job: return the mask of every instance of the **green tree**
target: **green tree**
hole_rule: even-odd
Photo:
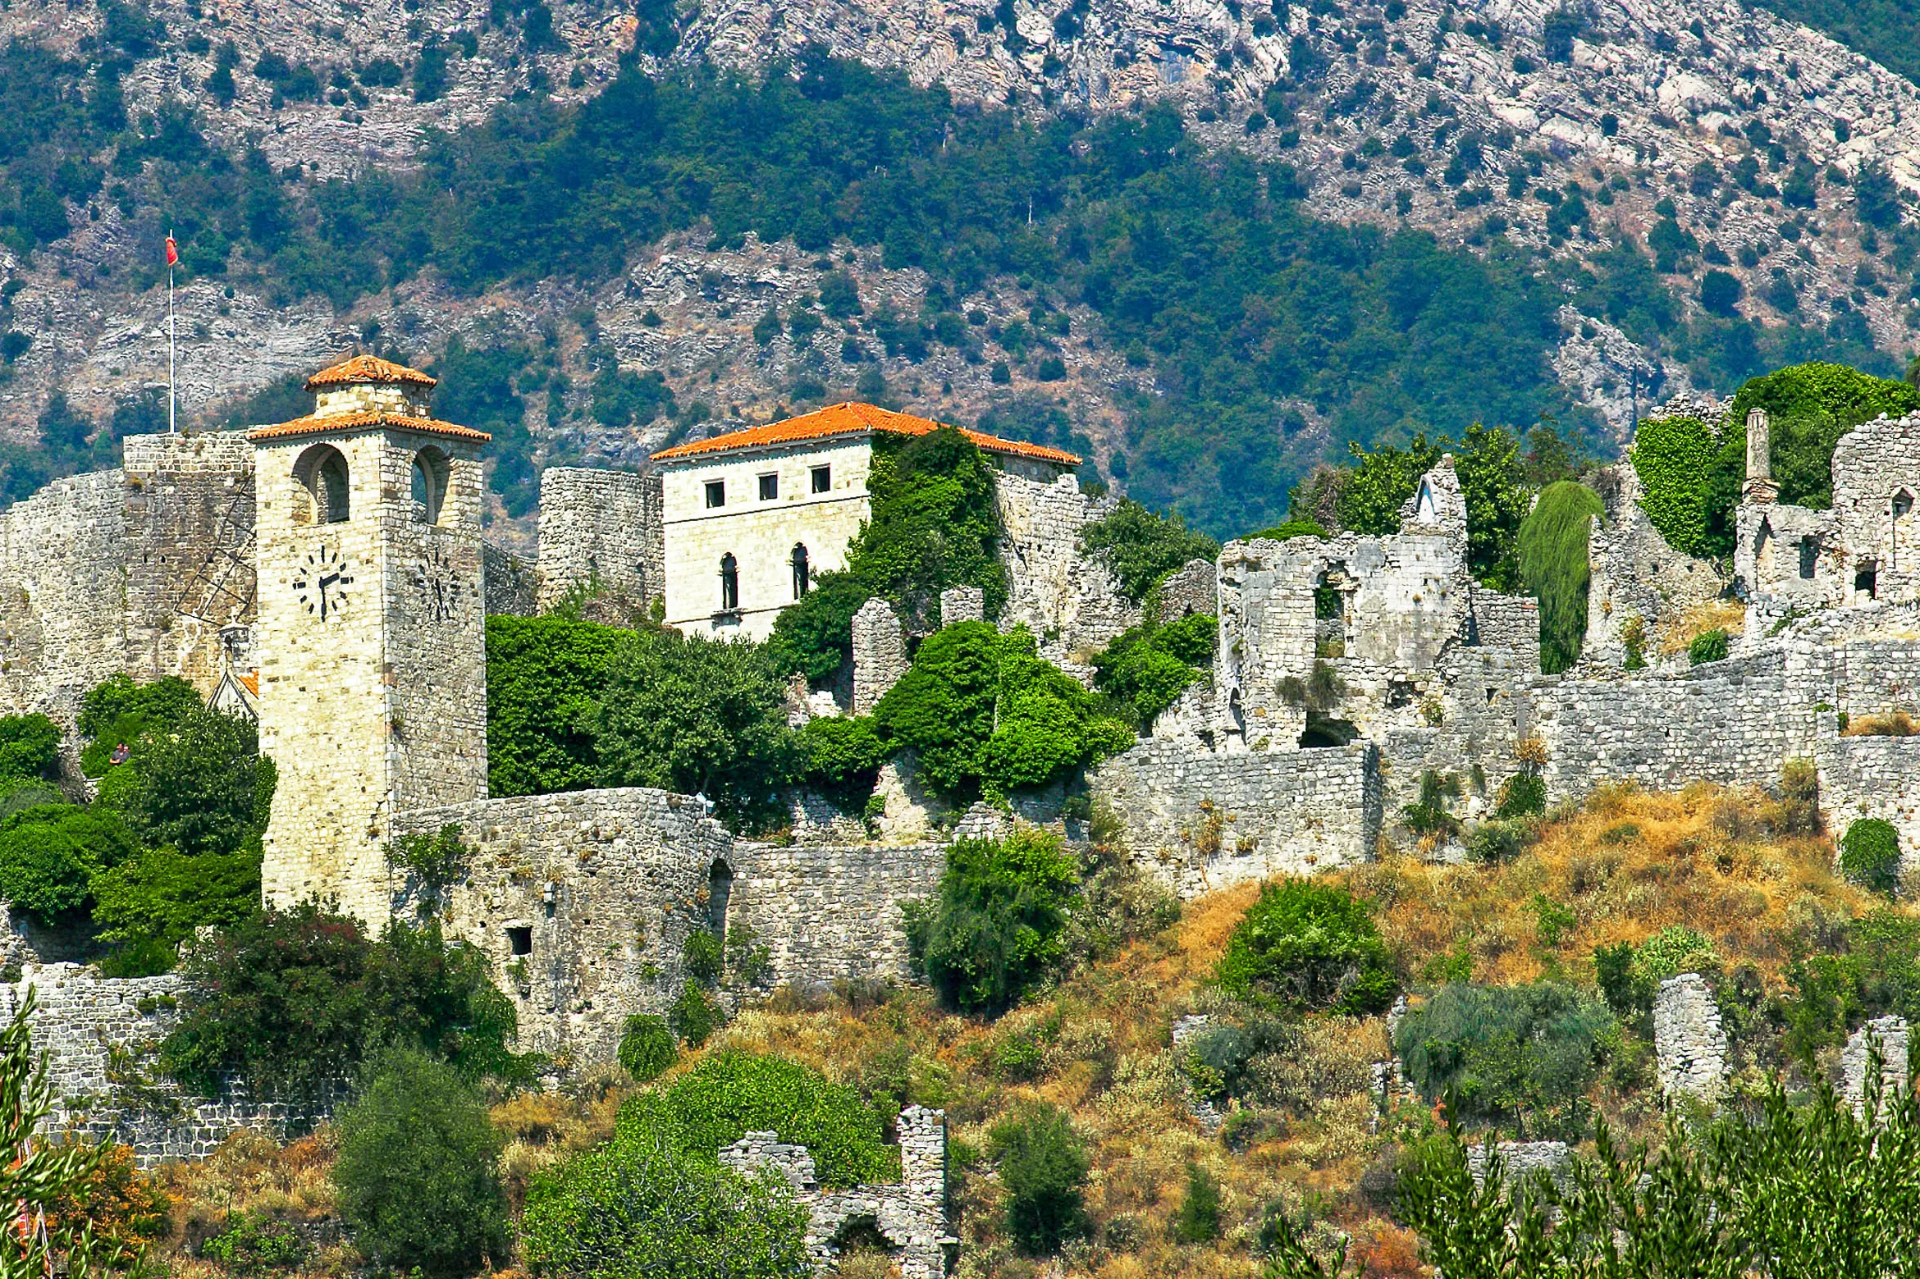
[[[517,1020],[511,1003],[493,984],[488,957],[466,943],[445,941],[436,922],[419,929],[391,920],[379,941],[369,939],[358,923],[306,903],[284,913],[269,908],[194,946],[183,969],[182,1017],[160,1046],[160,1064],[170,1075],[211,1096],[228,1076],[238,1076],[259,1097],[313,1100],[351,1077],[370,1052],[385,1046],[414,1048],[449,1063],[467,1077],[522,1077],[532,1064],[509,1051]]]
[[[105,775],[117,749],[129,748],[152,727],[176,727],[204,707],[197,690],[183,680],[171,676],[140,685],[124,674],[117,674],[85,693],[76,721],[78,732],[89,741],[81,755],[82,769],[90,778]]]
[[[553,616],[530,618],[494,614],[486,621],[488,792],[497,797],[586,789],[598,784],[599,764],[594,745],[594,724],[611,657],[628,633],[616,628]]]
[[[558,1279],[622,1279],[645,1272],[683,1279],[807,1279],[813,1268],[805,1246],[806,1210],[791,1203],[784,1185],[773,1175],[747,1179],[707,1158],[685,1154],[674,1139],[642,1124],[628,1124],[609,1143],[577,1155],[534,1178],[521,1224],[522,1245],[533,1275]]]
[[[1892,824],[1882,819],[1857,819],[1849,825],[1841,842],[1840,867],[1848,881],[1872,891],[1892,897],[1898,890],[1901,859],[1896,830]]]
[[[1707,485],[1708,470],[1720,445],[1713,426],[1695,416],[1643,419],[1637,432],[1630,457],[1642,489],[1641,507],[1669,545],[1687,555],[1704,556],[1720,553],[1716,519],[1710,513]]]
[[[101,940],[120,947],[125,961],[141,968],[116,974],[126,976],[148,975],[171,968],[174,948],[205,925],[225,930],[259,911],[261,888],[261,858],[258,852],[184,854],[170,848],[143,850],[112,867],[94,871],[90,884],[93,900],[92,915]]]
[[[368,1081],[335,1121],[340,1148],[333,1172],[343,1221],[358,1248],[377,1264],[400,1272],[415,1269],[437,1279],[461,1279],[478,1271],[491,1258],[506,1258],[510,1245],[507,1205],[497,1166],[505,1141],[489,1121],[484,1102],[472,1085],[446,1065],[410,1050],[389,1050],[372,1062]]]
[[[1390,956],[1366,905],[1341,887],[1307,879],[1284,879],[1267,884],[1230,937],[1215,976],[1222,988],[1236,997],[1267,1008],[1311,1011],[1334,1010],[1362,1015],[1386,1009],[1399,987]]]
[[[59,728],[43,714],[0,717],[0,783],[18,779],[36,779],[53,777],[58,771],[60,744],[63,736]]]
[[[1595,1077],[1601,1046],[1615,1024],[1607,1009],[1569,986],[1543,982],[1528,986],[1496,987],[1450,984],[1404,1018],[1395,1034],[1395,1045],[1414,1084],[1428,1100],[1451,1098],[1463,1118],[1515,1121],[1529,1132],[1577,1131],[1581,1124],[1568,1112]]]
[[[1173,704],[1188,685],[1210,678],[1214,652],[1218,639],[1218,620],[1211,615],[1195,614],[1160,626],[1149,621],[1120,634],[1093,660],[1095,689],[1117,702],[1132,723],[1144,731],[1158,714]]]
[[[617,1058],[623,1068],[639,1083],[649,1083],[674,1064],[678,1056],[678,1048],[664,1020],[656,1015],[634,1015],[627,1018],[617,1050]]]
[[[683,794],[705,793],[722,819],[751,831],[779,819],[779,790],[800,774],[804,764],[801,749],[786,721],[786,684],[766,646],[663,631],[637,632],[623,640],[608,660],[605,689],[598,706],[594,738],[603,786],[654,786]]]
[[[806,760],[805,779],[835,800],[843,809],[859,809],[872,793],[879,770],[889,754],[889,746],[876,730],[871,716],[830,716],[811,719],[798,734]]]
[[[1103,561],[1114,575],[1123,593],[1136,604],[1143,603],[1155,584],[1196,558],[1211,561],[1219,554],[1219,544],[1208,536],[1188,528],[1178,513],[1159,515],[1130,499],[1123,499],[1112,512],[1081,528],[1080,550]]]
[[[99,803],[121,809],[134,832],[149,846],[169,846],[188,854],[229,853],[250,847],[256,849],[268,818],[275,777],[273,764],[259,755],[257,729],[251,719],[197,706],[170,724],[151,724],[133,741],[127,759],[100,787]]]
[[[1475,422],[1457,444],[1442,436],[1430,441],[1424,433],[1416,434],[1405,449],[1383,444],[1369,450],[1355,444],[1348,446],[1354,461],[1351,475],[1340,489],[1335,509],[1343,529],[1375,536],[1399,532],[1402,509],[1415,495],[1420,477],[1437,466],[1442,456],[1451,452],[1467,510],[1469,563],[1476,579],[1497,590],[1510,590],[1517,582],[1515,534],[1529,506],[1525,463],[1513,434]]]
[[[913,962],[949,1006],[971,1012],[1000,1013],[1055,973],[1065,957],[1067,925],[1079,879],[1078,866],[1053,835],[1019,829],[1001,841],[960,840],[950,847],[937,898],[904,905],[905,930]]]
[[[1547,674],[1567,670],[1578,659],[1587,625],[1589,570],[1588,556],[1589,524],[1604,515],[1604,506],[1597,493],[1573,481],[1561,481],[1544,488],[1533,510],[1518,528],[1517,541],[1520,575],[1526,589],[1539,600],[1542,668]]]
[[[998,1160],[1008,1235],[1028,1255],[1045,1256],[1058,1251],[1062,1244],[1087,1232],[1083,1192],[1090,1166],[1083,1144],[1065,1113],[1048,1103],[1036,1103],[997,1123],[989,1134],[989,1152]]]
[[[0,821],[0,896],[16,910],[26,912],[45,925],[82,917],[92,902],[94,878],[137,856],[138,844],[120,816],[113,811],[62,804],[51,804],[24,809]]]

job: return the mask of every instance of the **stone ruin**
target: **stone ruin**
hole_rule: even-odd
[[[1718,1006],[1709,982],[1698,973],[1686,973],[1661,980],[1653,1008],[1657,1070],[1662,1093],[1670,1103],[1685,1097],[1710,1104],[1718,1099],[1727,1077],[1728,1042]]]
[[[751,1132],[719,1153],[722,1164],[748,1175],[771,1173],[782,1179],[795,1201],[810,1213],[805,1245],[817,1271],[824,1272],[838,1262],[844,1248],[859,1241],[879,1249],[895,1262],[902,1279],[944,1279],[960,1242],[946,1230],[947,1144],[944,1112],[912,1105],[900,1114],[897,1125],[902,1174],[900,1183],[866,1183],[842,1190],[825,1190],[819,1185],[813,1157],[804,1146],[782,1143],[774,1132]]]
[[[1912,1087],[1909,1051],[1909,1026],[1905,1019],[1895,1014],[1869,1020],[1851,1036],[1841,1055],[1841,1074],[1842,1094],[1858,1114],[1864,1113],[1869,1089],[1868,1074],[1877,1052],[1880,1066],[1879,1092],[1881,1113]]]

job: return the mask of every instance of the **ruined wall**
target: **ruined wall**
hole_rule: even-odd
[[[1464,794],[1450,808],[1459,816],[1483,819],[1496,806],[1501,785],[1519,769],[1513,749],[1534,730],[1538,648],[1532,650],[1533,661],[1509,648],[1465,647],[1451,650],[1443,660],[1430,705],[1439,722],[1389,725],[1380,735],[1383,808],[1389,826],[1404,806],[1417,800],[1421,776],[1426,771],[1460,776]]]
[[[7,713],[41,711],[69,721],[85,690],[124,668],[126,649],[124,598],[127,585],[125,477],[118,469],[60,479],[0,514],[0,695]]]
[[[256,588],[254,557],[255,490],[253,447],[242,432],[134,436],[124,440],[127,672],[140,680],[179,675],[207,695],[217,686],[225,668],[220,633],[225,626],[251,624],[255,618]]]
[[[1316,750],[1209,753],[1179,741],[1149,740],[1100,764],[1089,780],[1094,799],[1125,818],[1130,853],[1142,865],[1189,897],[1236,882],[1349,864],[1372,857],[1381,827],[1381,798],[1378,753],[1370,743]]]
[[[1581,657],[1582,672],[1619,671],[1627,658],[1622,632],[1631,618],[1640,618],[1646,637],[1645,658],[1653,663],[1659,640],[1691,610],[1718,597],[1726,585],[1710,562],[1689,557],[1670,547],[1640,507],[1641,485],[1630,461],[1608,468],[1606,483],[1599,486],[1606,500],[1606,518],[1595,524],[1589,538],[1590,575],[1588,625]]]
[[[1041,655],[1067,668],[1084,667],[1088,658],[1139,620],[1139,609],[1126,599],[1103,562],[1079,553],[1081,529],[1110,513],[1118,503],[1112,498],[1095,499],[1081,492],[1076,478],[1069,473],[1047,482],[1003,469],[996,476],[996,502],[1004,531],[999,555],[1009,574],[1009,599],[1000,619],[1003,626],[1026,625],[1041,641]]]
[[[314,1116],[278,1103],[253,1103],[238,1089],[213,1100],[198,1098],[156,1073],[153,1050],[177,1022],[181,979],[176,975],[128,979],[102,979],[78,964],[54,964],[26,970],[20,982],[0,987],[6,1017],[16,1014],[31,987],[36,993],[36,1010],[30,1022],[34,1050],[46,1053],[56,1108],[46,1122],[46,1130],[94,1141],[108,1139],[132,1147],[139,1167],[150,1168],[167,1159],[204,1157],[235,1132],[250,1127],[282,1140],[310,1125]]]
[[[572,588],[594,582],[643,613],[662,590],[664,563],[660,475],[555,466],[542,473],[538,538],[539,608],[549,608]]]
[[[1730,784],[1772,784],[1786,758],[1812,754],[1814,702],[1797,695],[1789,680],[1786,653],[1776,648],[1752,656],[1713,663],[1668,676],[1611,681],[1563,680],[1535,702],[1539,731],[1550,757],[1544,773],[1552,796],[1579,797],[1604,780],[1631,780],[1653,790],[1675,789],[1697,779]]]
[[[1855,573],[1870,565],[1875,578],[1872,598],[1898,602],[1920,598],[1920,415],[1891,420],[1883,417],[1850,430],[1837,442],[1832,463],[1834,521]]]
[[[444,906],[450,929],[490,955],[497,980],[517,1005],[521,1049],[545,1052],[578,1065],[611,1059],[627,1015],[665,1012],[683,984],[682,948],[691,929],[725,923],[733,839],[693,798],[640,787],[482,800],[396,815],[394,834],[431,833],[452,823],[474,851],[466,881],[452,890]],[[407,884],[396,897],[395,908],[405,913],[421,894],[419,884]]]
[[[1472,591],[1469,642],[1476,647],[1507,649],[1525,673],[1540,674],[1540,612],[1538,600],[1532,597],[1503,595],[1474,586]]]
[[[870,714],[878,702],[904,674],[908,666],[902,625],[896,612],[886,600],[876,598],[867,600],[851,619],[852,713],[856,715]]]
[[[945,866],[945,847],[937,844],[883,845],[875,844],[778,846],[741,841],[734,848],[733,917],[751,927],[760,943],[769,946],[773,965],[771,984],[813,989],[843,978],[877,977],[904,980],[909,972],[900,905],[936,894]]]
[[[1904,870],[1920,866],[1920,737],[1840,736],[1835,713],[1820,712],[1813,755],[1818,769],[1820,806],[1827,823],[1837,841],[1854,821],[1870,817],[1887,821],[1894,827]]]

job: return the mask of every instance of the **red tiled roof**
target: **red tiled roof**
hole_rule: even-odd
[[[764,447],[876,431],[915,436],[927,434],[947,424],[858,402],[845,402],[771,424],[748,428],[663,450],[652,455],[654,461],[673,461],[720,451]],[[1083,459],[1063,450],[1027,442],[1010,440],[959,427],[960,434],[985,451],[1050,462],[1065,466],[1078,466]]]
[[[303,386],[310,392],[336,386],[370,382],[383,383],[408,383],[430,388],[437,384],[437,379],[423,372],[374,356],[361,354],[329,367],[309,377]]]
[[[288,422],[256,428],[248,432],[250,442],[295,437],[303,435],[369,428],[391,428],[415,431],[473,443],[487,443],[492,438],[489,434],[449,422],[385,412],[356,412],[352,413],[302,417]]]
[[[241,674],[238,678],[239,682],[251,696],[258,697],[258,674],[257,670]]]

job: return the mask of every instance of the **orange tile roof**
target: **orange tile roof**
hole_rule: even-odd
[[[304,385],[309,392],[336,386],[370,382],[387,383],[408,383],[430,388],[437,384],[437,379],[425,373],[375,356],[360,354],[322,370],[308,378]]]
[[[947,424],[858,402],[845,402],[771,424],[748,428],[663,450],[652,455],[653,461],[672,461],[727,450],[765,447],[875,431],[914,436],[927,434]],[[962,435],[985,451],[1045,461],[1065,466],[1078,466],[1083,459],[1067,451],[1028,442],[1010,440],[958,427]]]
[[[258,697],[258,674],[257,670],[245,673],[238,677],[239,682],[251,696]]]
[[[259,427],[247,432],[250,442],[295,437],[303,435],[369,428],[391,428],[415,431],[473,443],[488,443],[491,439],[490,434],[452,423],[385,412],[356,412],[321,416],[309,416],[278,424]]]

